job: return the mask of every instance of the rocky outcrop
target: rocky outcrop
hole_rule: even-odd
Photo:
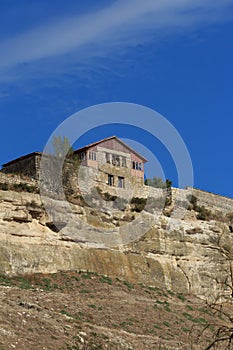
[[[67,215],[66,206],[59,204],[56,219],[51,221],[44,209],[39,194],[13,191],[0,191],[0,272],[11,275],[39,272],[50,273],[58,271],[79,270],[86,270],[117,277],[133,282],[143,283],[184,293],[190,292],[203,297],[217,296],[223,293],[229,293],[223,282],[230,276],[229,263],[229,255],[232,249],[233,237],[228,224],[214,220],[207,221],[197,220],[194,211],[187,211],[186,216],[179,220],[165,216],[160,213],[139,213],[126,210],[110,211],[108,202],[105,209],[100,211],[94,208],[77,204],[71,204],[72,214],[71,219],[66,227]]]

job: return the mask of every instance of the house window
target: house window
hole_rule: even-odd
[[[125,181],[124,177],[120,177],[119,175],[118,180],[118,187],[120,188],[124,188],[125,187],[125,183],[124,179]]]
[[[110,153],[106,153],[106,162],[109,163],[110,163],[111,159],[111,157]]]
[[[91,151],[90,153],[89,151],[89,160],[93,160],[96,161],[96,152]]]
[[[108,175],[108,185],[110,186],[114,186],[114,176],[109,174]]]
[[[120,157],[116,155],[112,155],[112,164],[118,166],[120,166]]]
[[[126,157],[122,157],[122,167],[126,167]]]
[[[138,170],[142,171],[142,163],[137,162],[133,161],[132,164],[132,169]]]
[[[87,160],[86,159],[86,153],[85,152],[81,152],[81,153],[79,157],[81,161]]]

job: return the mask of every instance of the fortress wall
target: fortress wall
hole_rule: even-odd
[[[197,189],[193,189],[193,195],[198,199],[197,203],[200,207],[202,205],[208,208],[221,211],[225,214],[229,212],[233,212],[233,199],[228,197],[226,197],[211,193],[207,192]]]
[[[172,188],[172,196],[174,203],[176,200],[183,201],[187,200],[188,196],[193,195],[197,198],[197,204],[200,206],[205,206],[206,208],[222,212],[224,214],[226,214],[233,211],[233,198],[226,197],[201,190],[189,187],[186,189]],[[141,198],[154,197],[156,198],[161,197],[165,194],[162,189],[156,188],[135,183],[134,185],[133,191],[130,191],[131,196]],[[12,174],[6,174],[0,171],[0,183],[3,184],[5,183],[11,185],[23,183],[26,183],[33,186],[38,186],[37,180],[33,178],[27,176]],[[79,178],[79,185],[83,191],[88,193],[91,187],[100,184],[96,180],[97,174],[96,170],[90,175],[90,168],[84,167],[79,167],[84,169],[84,173]],[[108,191],[112,194],[124,197],[124,189],[120,189],[116,193],[116,188],[112,188],[106,185],[102,190]],[[93,183],[89,184],[91,179]]]
[[[22,176],[14,174],[6,174],[0,171],[0,183],[5,183],[10,185],[23,183],[27,183],[27,184],[36,186],[37,185],[37,181],[33,178],[28,177],[26,176]]]
[[[155,188],[150,186],[145,186],[145,185],[143,186],[139,186],[135,187],[134,192],[134,197],[144,198],[151,197],[155,197],[157,198],[162,197],[164,196],[164,192],[163,189],[159,188]]]
[[[183,189],[177,188],[172,187],[172,197],[174,202],[176,200],[183,201],[187,200],[188,196],[192,194],[192,188]]]
[[[233,199],[201,190],[189,187],[187,189],[183,189],[173,188],[172,191],[173,199],[184,200],[190,195],[192,195],[191,194],[197,198],[197,205],[202,206],[203,206],[209,209],[221,211],[223,214],[227,214],[229,212],[233,212]]]

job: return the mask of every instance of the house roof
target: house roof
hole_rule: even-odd
[[[28,154],[17,158],[2,165],[4,167],[11,165],[17,162],[31,157],[32,156],[36,155],[40,155],[41,157],[42,153],[43,152],[33,152]]]
[[[112,140],[110,139],[115,139],[125,147],[131,152],[135,154],[145,162],[149,161],[143,156],[135,150],[129,146],[124,142],[121,140],[116,136],[112,136],[107,138],[106,138],[93,143],[87,145],[81,148],[74,151],[74,153],[79,153],[99,144],[105,141]],[[36,155],[42,156],[43,153],[41,152],[33,152],[26,155],[19,157],[4,164],[3,163],[3,167],[6,167],[13,164]]]
[[[124,142],[116,136],[110,136],[112,137],[105,138],[96,142],[89,144],[75,151],[74,153],[79,153],[88,150],[88,149],[101,143],[110,140],[115,139],[125,147],[131,152],[135,154],[145,162],[149,161],[143,156],[139,153]]]

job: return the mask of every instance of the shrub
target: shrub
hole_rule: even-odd
[[[153,324],[153,327],[157,329],[162,329],[161,326],[157,325],[158,324]]]
[[[168,189],[172,187],[172,181],[168,179],[166,179],[165,183],[166,185],[167,190]]]
[[[133,197],[130,202],[133,206],[132,205],[131,211],[142,212],[140,211],[144,210],[145,206],[147,201],[146,198]]]
[[[90,273],[84,273],[80,276],[84,279],[91,279],[92,277]]]
[[[205,220],[207,221],[215,218],[213,213],[208,209],[204,206],[198,206],[197,203],[197,197],[193,195],[190,195],[186,197],[189,202],[188,210],[193,210],[197,212],[197,219],[201,220]],[[220,218],[221,214],[220,214],[216,217]]]
[[[16,277],[16,278],[19,283],[20,281],[19,288],[24,289],[31,289],[33,288],[29,280],[28,281],[25,277],[21,276],[20,276]]]
[[[190,332],[190,329],[185,327],[181,329],[186,333]]]
[[[172,198],[169,196],[167,196],[165,202],[165,207],[170,206],[172,202]]]
[[[30,201],[32,202],[27,202],[26,205],[26,207],[31,208],[37,208],[38,206],[36,202],[35,201],[35,200]]]
[[[30,185],[26,183],[21,183],[17,184],[13,184],[13,190],[17,191],[18,192],[25,192],[34,193],[38,193],[38,190],[36,186]]]
[[[6,183],[0,183],[0,190],[7,191],[8,189],[8,184]]]
[[[13,189],[16,191],[26,191],[26,184],[24,183],[20,183],[18,184],[13,184]]]
[[[188,320],[190,321],[194,321],[194,319],[192,315],[186,312],[183,312],[183,316]]]
[[[113,195],[109,194],[111,193],[105,192],[103,193],[102,194],[102,198],[106,201],[115,201],[117,198],[117,196]]]
[[[7,191],[9,188],[8,184],[5,182],[1,183],[0,184],[0,190],[5,191]]]
[[[199,207],[196,208],[196,209],[198,213],[197,215],[197,219],[201,220],[205,220],[207,221],[211,219],[211,211],[203,206]]]
[[[164,182],[162,178],[159,178],[154,176],[151,180],[151,178],[146,179],[145,181],[145,185],[157,188],[161,188],[164,189],[168,186],[166,186],[166,182]]]
[[[123,283],[127,288],[128,286],[129,291],[130,290],[134,288],[134,285],[127,281],[123,281]]]
[[[188,207],[188,210],[193,210],[191,209],[196,210],[197,208],[197,197],[196,197],[193,195],[188,195],[187,197],[187,201],[190,203]]]
[[[233,224],[233,212],[229,212],[229,214],[228,212],[226,216],[229,221],[229,222]]]
[[[193,322],[196,323],[202,324],[207,322],[204,318],[200,317],[201,318],[195,318],[190,314],[186,312],[183,312],[183,316],[188,320]]]
[[[5,275],[1,274],[0,275],[0,285],[10,286],[11,284],[11,278]]]
[[[179,300],[183,301],[184,302],[185,301],[185,297],[181,294],[178,294],[177,296]]]
[[[95,199],[99,199],[101,198],[106,201],[115,201],[118,197],[107,192],[103,192],[101,188],[98,186],[94,187],[96,188],[91,189],[91,193],[92,195]]]
[[[108,285],[112,285],[112,279],[110,277],[106,276],[104,276],[104,275],[100,277],[99,281],[105,283],[110,284]]]

